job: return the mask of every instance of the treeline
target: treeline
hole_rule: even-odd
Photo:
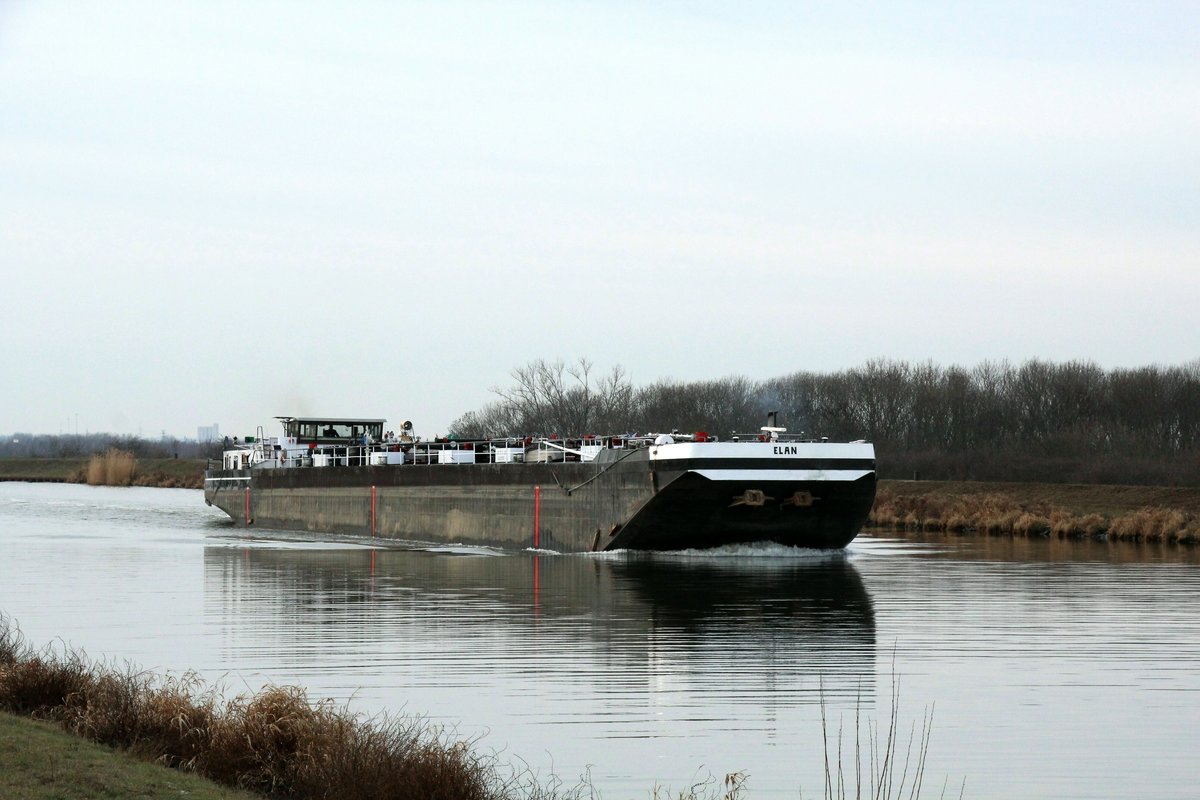
[[[221,442],[201,442],[171,437],[150,439],[129,435],[102,433],[53,435],[45,434],[14,433],[6,436],[0,442],[0,458],[85,458],[95,454],[116,450],[128,453],[140,458],[220,458]]]
[[[1087,361],[1052,362],[1032,360],[1019,364],[985,361],[971,368],[878,359],[849,370],[827,373],[801,371],[762,381],[736,376],[693,382],[663,380],[636,388],[620,366],[598,376],[591,363],[584,358],[573,364],[539,360],[513,370],[514,385],[494,390],[500,399],[455,421],[451,432],[459,437],[701,430],[724,437],[734,432],[756,432],[768,411],[779,410],[780,424],[809,436],[840,440],[867,439],[875,443],[881,477],[957,480],[1022,480],[1059,482],[1200,485],[1200,359],[1184,365],[1105,369]]]

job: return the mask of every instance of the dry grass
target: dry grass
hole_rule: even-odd
[[[880,486],[868,525],[917,531],[940,531],[1033,537],[1112,539],[1179,543],[1200,543],[1200,514],[1190,509],[1161,506],[1149,506],[1107,514],[1060,507],[1041,497],[998,491],[957,492],[953,491],[900,491],[888,486]]]
[[[0,710],[53,722],[88,739],[124,750],[141,758],[196,773],[221,783],[272,797],[303,798],[462,800],[506,800],[510,798],[579,798],[592,790],[583,786],[564,792],[558,786],[544,787],[527,774],[503,767],[491,756],[477,754],[469,742],[455,741],[421,719],[382,716],[368,720],[328,701],[313,704],[299,687],[274,687],[225,701],[193,675],[162,680],[128,666],[122,669],[90,663],[82,652],[32,648],[8,619],[0,615]]]
[[[1026,512],[1019,513],[1012,525],[1012,532],[1017,535],[1030,536],[1044,536],[1050,532],[1050,523],[1047,517],[1041,514]]]
[[[1200,541],[1200,517],[1174,509],[1156,508],[1148,507],[1113,520],[1109,532],[1113,538],[1182,543],[1195,543]]]
[[[92,456],[84,468],[85,482],[90,485],[97,486],[130,486],[137,475],[137,458],[131,453],[113,448],[104,453]]]

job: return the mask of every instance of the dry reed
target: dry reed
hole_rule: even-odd
[[[832,731],[823,696],[821,706],[821,723],[823,739],[824,773],[823,797],[827,800],[843,800],[852,793],[855,798],[869,797],[878,800],[914,800],[921,795],[932,732],[933,707],[926,708],[919,731],[915,722],[910,725],[906,736],[901,724],[899,712],[899,682],[893,662],[892,683],[886,721],[862,718],[861,696],[856,707],[852,727],[839,719],[836,732]],[[853,765],[847,764],[843,748],[853,744]],[[853,742],[848,741],[847,733],[853,736]]]
[[[1109,533],[1113,538],[1129,540],[1161,541],[1179,543],[1194,543],[1200,540],[1200,517],[1179,510],[1154,507],[1147,507],[1113,520]]]
[[[130,486],[137,475],[137,459],[132,453],[112,448],[102,454],[92,455],[84,469],[84,479],[87,484],[95,486]]]
[[[901,494],[887,488],[880,488],[867,524],[876,527],[897,528],[910,531],[939,531],[1034,537],[1111,539],[1182,543],[1200,543],[1200,515],[1185,510],[1162,507],[1148,507],[1132,512],[1107,517],[1097,513],[1077,514],[1042,503],[1023,503],[1004,493],[956,495],[952,494]]]
[[[673,790],[669,787],[655,786],[650,794],[650,800],[740,800],[750,775],[744,771],[726,774],[720,783],[711,775],[697,781],[684,790]],[[593,792],[588,795],[593,800],[598,796]]]

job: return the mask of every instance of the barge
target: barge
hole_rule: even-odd
[[[458,440],[418,438],[407,421],[398,432],[384,432],[385,419],[279,417],[283,435],[250,437],[225,449],[222,461],[205,471],[205,500],[244,526],[427,543],[546,549],[561,552],[700,549],[738,543],[771,542],[806,548],[843,548],[857,535],[873,503],[876,486],[874,445],[864,441],[837,443],[790,435],[771,418],[757,433],[720,440],[705,433]]]

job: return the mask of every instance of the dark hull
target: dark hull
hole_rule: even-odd
[[[240,524],[258,527],[438,543],[457,543],[514,548],[537,547],[565,552],[619,549],[676,550],[765,541],[800,547],[842,548],[852,540],[865,521],[876,493],[873,470],[856,480],[711,480],[674,462],[669,470],[653,469],[647,458],[634,456],[618,463],[486,464],[447,466],[385,466],[254,470],[214,470],[206,473],[205,498]],[[740,501],[748,490],[762,494],[752,505]]]

